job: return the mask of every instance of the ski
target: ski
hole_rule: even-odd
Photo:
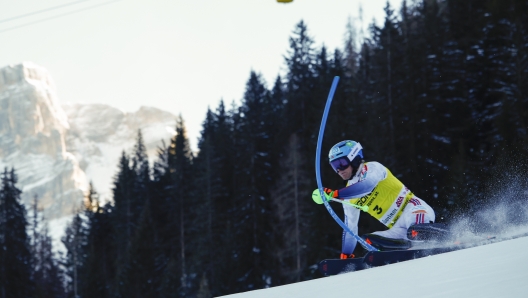
[[[342,273],[352,272],[374,267],[386,265],[401,262],[448,252],[460,249],[460,247],[447,247],[445,248],[410,249],[406,250],[380,251],[367,252],[364,257],[348,259],[326,259],[320,262],[318,266],[319,271],[325,276],[336,275]]]
[[[367,264],[364,262],[364,258],[351,258],[349,259],[327,259],[323,260],[318,264],[318,268],[321,273],[325,276],[335,275],[337,274],[350,272],[357,271],[368,268]]]
[[[411,226],[408,231],[408,240],[404,241],[390,239],[370,234],[364,236],[368,241],[381,250],[367,252],[364,257],[348,259],[328,259],[321,261],[318,265],[318,269],[324,276],[328,276],[343,273],[357,271],[373,267],[381,266],[439,254],[491,243],[496,242],[498,238],[491,236],[481,236],[477,235],[469,236],[457,235],[444,224],[434,223],[429,224],[421,224]]]
[[[448,247],[444,248],[417,249],[402,250],[392,251],[385,251],[369,252],[365,255],[364,259],[364,263],[369,266],[373,267],[396,263],[439,254],[456,250],[461,249],[458,247]]]

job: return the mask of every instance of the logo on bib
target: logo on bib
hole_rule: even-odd
[[[399,197],[398,198],[396,202],[397,207],[399,208],[401,205],[404,199],[405,198],[401,196]]]

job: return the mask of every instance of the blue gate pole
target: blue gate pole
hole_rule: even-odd
[[[317,184],[324,205],[330,214],[334,219],[345,231],[353,236],[358,242],[362,246],[369,251],[379,251],[369,244],[362,238],[357,235],[350,230],[337,215],[333,210],[326,199],[326,195],[324,192],[322,185],[320,169],[320,156],[324,131],[328,115],[335,91],[337,87],[339,80],[339,76],[335,76],[331,87],[325,107],[318,136],[316,156],[315,164]]]

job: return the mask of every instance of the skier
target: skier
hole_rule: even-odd
[[[338,143],[332,147],[329,153],[329,163],[335,171],[346,183],[346,187],[338,190],[324,189],[327,199],[347,200],[348,204],[343,204],[345,218],[344,222],[357,236],[358,232],[358,222],[361,208],[388,228],[387,230],[379,231],[361,236],[371,245],[379,249],[405,249],[410,247],[410,242],[407,237],[407,229],[414,224],[431,223],[435,222],[435,212],[427,203],[417,197],[394,176],[388,169],[378,162],[364,162],[363,157],[362,146],[357,142],[350,140],[346,140]],[[355,251],[357,240],[347,232],[343,231],[341,259],[352,258],[359,250]],[[313,193],[312,198],[316,203],[323,204],[320,193],[317,188]]]

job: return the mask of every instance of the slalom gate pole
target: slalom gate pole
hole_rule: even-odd
[[[330,214],[339,225],[348,233],[353,236],[362,247],[369,251],[379,251],[369,244],[363,239],[351,231],[343,222],[337,215],[333,210],[329,204],[324,198],[326,198],[322,185],[320,169],[320,154],[322,145],[322,141],[325,127],[329,111],[337,85],[339,81],[339,76],[335,76],[331,87],[325,107],[317,141],[316,158],[315,162],[316,176],[317,183],[320,194],[323,199],[323,203],[326,208]]]

